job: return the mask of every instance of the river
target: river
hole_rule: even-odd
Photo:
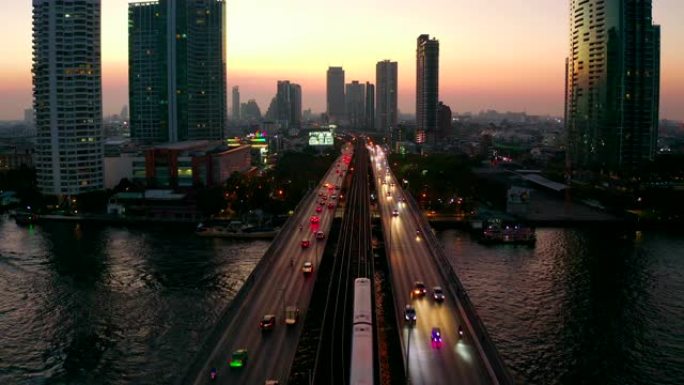
[[[59,224],[19,227],[5,216],[0,219],[0,384],[149,384],[172,383],[188,364],[217,319],[268,247],[265,241],[238,241],[198,238],[184,229],[88,226]],[[467,233],[456,230],[441,231],[438,235],[495,342],[520,384],[553,384],[684,384],[684,235],[653,233],[626,234],[601,230],[539,229],[536,247],[484,246],[472,241]]]
[[[439,237],[497,347],[519,383],[544,385],[563,384],[571,385],[588,384],[604,385],[641,384],[662,385],[684,384],[684,234],[627,233],[604,228],[584,229],[538,229],[536,247],[503,245],[487,246],[473,242],[467,233],[456,230],[442,231]]]

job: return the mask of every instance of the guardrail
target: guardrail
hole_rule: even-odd
[[[490,337],[483,322],[477,314],[475,308],[436,236],[433,232],[431,227],[414,198],[407,192],[402,189],[403,194],[410,207],[416,223],[420,227],[431,254],[438,265],[444,267],[440,271],[448,285],[448,289],[456,300],[462,316],[474,340],[473,341],[495,384],[512,385],[514,381]]]

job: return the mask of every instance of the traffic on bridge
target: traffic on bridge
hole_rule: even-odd
[[[302,321],[306,314],[329,230],[339,202],[342,198],[340,190],[354,151],[350,145],[345,145],[343,152],[333,164],[319,184],[299,205],[252,274],[259,274],[252,287],[242,287],[246,293],[225,330],[221,331],[216,341],[209,341],[207,346],[213,346],[205,361],[192,366],[183,383],[204,384],[208,383],[249,385],[284,384],[288,377],[302,328]]]
[[[488,363],[478,352],[477,343],[464,319],[458,301],[439,269],[446,269],[435,261],[427,244],[425,231],[432,231],[420,225],[416,218],[422,214],[410,206],[407,197],[388,166],[385,152],[378,146],[369,147],[373,164],[374,182],[376,186],[378,207],[383,222],[386,250],[389,257],[391,277],[397,318],[400,322],[401,336],[407,377],[412,385],[473,384],[490,384],[499,383],[488,367]]]

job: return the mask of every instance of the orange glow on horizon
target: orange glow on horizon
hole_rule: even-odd
[[[236,0],[228,3],[227,17],[228,41],[228,88],[239,85],[242,100],[256,99],[263,114],[274,94],[277,80],[289,80],[303,85],[303,108],[321,112],[325,109],[325,72],[328,66],[344,66],[347,82],[354,80],[375,82],[375,63],[386,58],[399,62],[399,108],[404,113],[413,113],[415,93],[415,40],[420,33],[428,33],[440,40],[440,98],[456,112],[490,109],[525,111],[536,114],[563,114],[564,61],[567,54],[568,12],[567,1],[527,0],[523,3],[506,0],[475,2],[468,0],[431,0],[430,7],[408,0],[349,0],[343,4],[311,0],[284,2],[280,0]],[[3,42],[0,54],[0,119],[20,118],[31,103],[31,4],[27,1],[10,0],[3,5],[2,23],[3,35],[12,37]],[[684,109],[680,105],[684,98],[684,52],[680,48],[684,34],[684,3],[680,0],[654,0],[654,21],[662,26],[661,117],[684,120]],[[127,100],[127,0],[106,0],[102,6],[103,103],[106,114],[118,113]]]

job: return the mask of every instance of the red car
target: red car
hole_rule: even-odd
[[[301,247],[302,249],[306,249],[306,248],[310,247],[310,241],[307,239],[305,239],[301,241]]]
[[[310,223],[315,224],[320,222],[320,218],[318,216],[314,215],[310,217]]]
[[[276,316],[272,314],[268,314],[263,317],[259,324],[260,329],[265,330],[271,330],[274,328],[276,321]]]
[[[322,208],[323,207],[320,206],[316,207],[315,211],[318,213],[321,213],[322,212]]]
[[[331,202],[331,203],[328,204],[328,209],[333,209],[335,208],[335,204]]]

